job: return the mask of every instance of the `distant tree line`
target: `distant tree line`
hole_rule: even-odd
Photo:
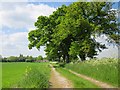
[[[34,62],[38,60],[42,60],[46,58],[43,58],[40,54],[38,57],[26,56],[25,56],[21,54],[19,56],[15,56],[3,57],[0,55],[0,62]]]

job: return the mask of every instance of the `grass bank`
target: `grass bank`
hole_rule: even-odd
[[[66,64],[65,67],[66,68],[74,71],[78,73],[83,74],[90,77],[94,78],[101,81],[106,82],[109,84],[113,85],[114,86],[118,86],[118,60],[116,59],[112,59],[108,58],[110,59],[105,58],[107,59],[92,60],[81,62],[77,64]]]

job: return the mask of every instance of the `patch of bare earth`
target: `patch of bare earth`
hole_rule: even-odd
[[[50,88],[72,88],[72,86],[71,82],[64,77],[60,75],[61,74],[57,72],[53,66],[51,66],[51,77],[49,83],[50,81]]]
[[[116,88],[118,87],[114,87],[108,84],[94,79],[89,77],[82,74],[79,74],[71,70],[69,70],[70,72],[76,75],[89,81],[98,86],[102,88]]]

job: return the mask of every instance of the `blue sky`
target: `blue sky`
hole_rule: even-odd
[[[30,55],[36,56],[40,55],[45,56],[44,47],[41,47],[41,50],[39,51],[35,48],[34,48],[31,50],[29,50],[27,46],[29,42],[28,43],[27,35],[30,30],[35,30],[34,23],[37,19],[37,17],[41,15],[48,16],[59,7],[63,4],[68,5],[72,3],[73,2],[14,2],[8,3],[10,2],[5,2],[1,4],[0,11],[1,14],[0,19],[1,17],[0,22],[2,26],[0,33],[0,41],[1,39],[0,48],[0,55],[4,56],[2,57],[13,56],[18,56],[19,54]],[[99,57],[108,57],[112,56],[113,57],[117,55],[118,51],[117,47],[109,46],[108,45],[109,49],[105,50],[101,53],[100,52]],[[103,42],[107,44],[104,38],[98,38],[98,41]],[[115,3],[113,7],[113,8],[117,9],[117,3]]]
[[[62,6],[63,4],[67,6],[73,2],[28,2],[36,5],[42,4],[46,4],[50,6],[51,7],[57,8],[58,7]]]

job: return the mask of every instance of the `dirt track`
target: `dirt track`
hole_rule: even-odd
[[[114,87],[108,84],[94,79],[86,76],[82,74],[79,74],[73,71],[69,70],[70,72],[76,75],[89,81],[102,88],[117,88],[115,87]]]
[[[50,84],[51,84],[50,88],[72,88],[72,86],[71,82],[64,77],[60,75],[61,74],[57,72],[53,66],[51,66],[51,73]]]
[[[50,88],[73,88],[72,83],[64,77],[60,75],[60,72],[59,74],[51,64],[51,72],[50,85],[51,85]],[[116,90],[118,90],[117,87],[114,87],[108,84],[94,79],[90,77],[88,77],[82,74],[79,74],[73,71],[69,70],[70,72],[78,76],[79,77],[83,78],[98,86],[102,88],[112,88]]]

